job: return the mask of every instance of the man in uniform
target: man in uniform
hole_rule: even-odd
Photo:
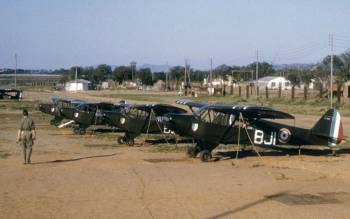
[[[22,110],[23,117],[21,121],[20,127],[17,134],[17,138],[16,143],[21,142],[21,146],[24,154],[24,164],[30,164],[31,160],[32,146],[36,137],[35,126],[34,122],[28,115],[28,111],[25,109]]]

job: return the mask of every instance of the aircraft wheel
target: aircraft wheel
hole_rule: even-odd
[[[127,139],[126,140],[126,144],[129,146],[134,146],[134,139],[130,138],[129,138]]]
[[[76,127],[74,127],[73,130],[74,134],[79,134],[79,129]]]
[[[201,160],[201,161],[205,162],[209,161],[212,157],[211,152],[208,150],[205,150],[201,151],[199,155]]]
[[[79,129],[79,134],[81,135],[85,135],[86,133],[86,129],[82,128]]]
[[[189,147],[187,150],[187,155],[191,158],[195,158],[197,155],[199,151],[198,152],[198,148],[194,147]]]
[[[117,142],[120,144],[124,144],[125,142],[125,136],[120,136],[117,138]]]

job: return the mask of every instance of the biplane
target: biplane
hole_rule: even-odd
[[[195,148],[189,148],[188,155],[192,157],[197,157],[198,153],[201,161],[208,161],[212,156],[212,150],[220,144],[227,144],[248,145],[271,148],[286,145],[297,146],[299,147],[308,145],[325,146],[333,150],[344,138],[343,129],[339,112],[335,109],[329,109],[311,129],[307,129],[281,123],[274,121],[277,119],[294,119],[294,116],[268,107],[248,105],[238,105],[208,104],[190,100],[177,100],[178,104],[186,105],[192,110],[192,114],[182,114],[170,113],[166,115],[167,116],[167,127],[181,135],[187,135],[191,137],[195,140],[196,144]]]
[[[127,110],[123,113],[119,114],[110,114],[106,113],[106,117],[114,120],[114,124],[117,124],[117,127],[125,132],[124,136],[118,137],[118,142],[122,144],[126,144],[130,146],[134,146],[134,139],[138,136],[142,134],[162,134],[164,138],[166,133],[171,135],[172,131],[168,129],[164,122],[164,115],[168,113],[180,114],[188,112],[186,110],[171,105],[163,104],[145,104],[143,105],[130,105]]]
[[[0,89],[0,99],[14,100],[18,100],[22,99],[23,93],[23,91],[22,90],[10,89]]]
[[[50,121],[51,126],[52,125],[58,126],[61,123],[63,119],[68,119],[70,118],[66,118],[61,112],[61,108],[74,108],[81,104],[85,103],[85,101],[77,99],[66,99],[58,97],[52,97],[52,103],[40,103],[37,108],[40,111],[44,113],[51,115],[55,117]]]

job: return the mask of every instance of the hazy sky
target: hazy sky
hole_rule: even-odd
[[[323,0],[213,0],[22,0],[0,0],[0,67],[14,67],[14,54],[18,53],[18,66],[24,68],[57,68],[77,65],[86,66],[104,63],[114,65],[129,64],[133,59],[139,64],[163,64],[167,62],[171,65],[184,64],[185,58],[194,68],[209,68],[211,56],[215,66],[220,64],[239,65],[254,62],[257,48],[261,59],[275,64],[316,62],[329,53],[328,38],[329,33],[334,33],[335,52],[342,52],[350,47],[350,0],[327,1]]]

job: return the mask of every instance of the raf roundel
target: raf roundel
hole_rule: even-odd
[[[290,130],[286,128],[281,128],[283,129],[280,129],[278,136],[279,140],[281,143],[285,143],[289,142],[289,141],[291,138],[291,134]]]

